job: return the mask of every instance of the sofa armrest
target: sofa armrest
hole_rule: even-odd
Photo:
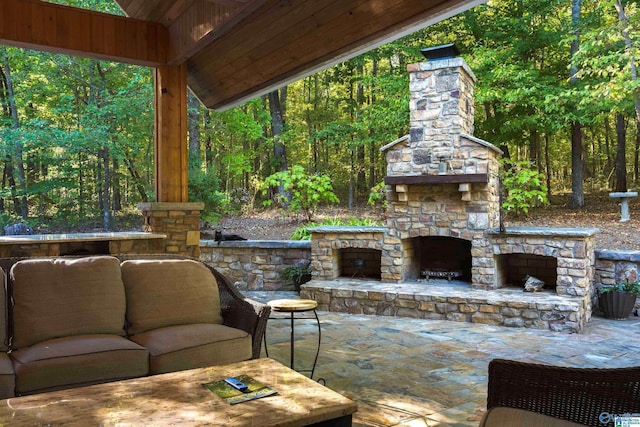
[[[611,414],[640,413],[640,367],[597,369],[599,368],[572,368],[529,363],[494,358],[489,365],[488,392],[487,409],[502,407],[522,409],[577,423],[596,427],[602,425],[599,419],[600,415],[606,413]]]
[[[262,343],[271,309],[268,305],[247,298],[235,289],[235,288],[225,276],[208,264],[204,263],[212,272],[218,283],[222,316],[224,325],[242,330],[252,335],[252,358],[256,359],[260,357]]]

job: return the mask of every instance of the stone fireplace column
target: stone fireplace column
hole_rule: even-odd
[[[167,238],[164,242],[164,253],[185,255],[196,258],[200,257],[200,213],[204,208],[204,203],[162,202],[154,202],[152,203],[140,203],[137,208],[142,212],[143,218],[143,230],[147,232],[167,234]]]

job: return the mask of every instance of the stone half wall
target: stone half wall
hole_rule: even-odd
[[[282,270],[287,266],[293,265],[300,260],[309,260],[311,255],[311,241],[263,240],[229,241],[218,242],[213,240],[200,240],[200,260],[211,264],[229,279],[240,290],[263,290],[267,291],[288,290],[294,290],[293,284],[284,282],[281,278]]]

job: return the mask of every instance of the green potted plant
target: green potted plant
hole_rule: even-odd
[[[296,291],[300,291],[300,285],[307,282],[311,280],[311,275],[312,271],[310,263],[310,260],[302,259],[297,261],[292,265],[283,268],[281,272],[281,278],[287,282],[292,282]]]
[[[640,282],[635,281],[631,282],[627,280],[613,285],[606,285],[598,288],[598,292],[599,304],[606,318],[621,320],[627,318],[633,310],[636,304],[636,300],[640,294]]]

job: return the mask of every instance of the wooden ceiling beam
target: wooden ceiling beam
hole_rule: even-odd
[[[167,63],[169,36],[168,31],[160,24],[60,5],[36,0],[0,0],[0,44],[51,52],[154,67]]]
[[[413,32],[484,2],[484,0],[319,0],[300,2],[277,0],[268,0],[261,3],[250,15],[236,23],[232,31],[213,39],[209,44],[194,52],[188,60],[189,84],[192,90],[207,107],[222,110],[229,108],[286,84]]]

